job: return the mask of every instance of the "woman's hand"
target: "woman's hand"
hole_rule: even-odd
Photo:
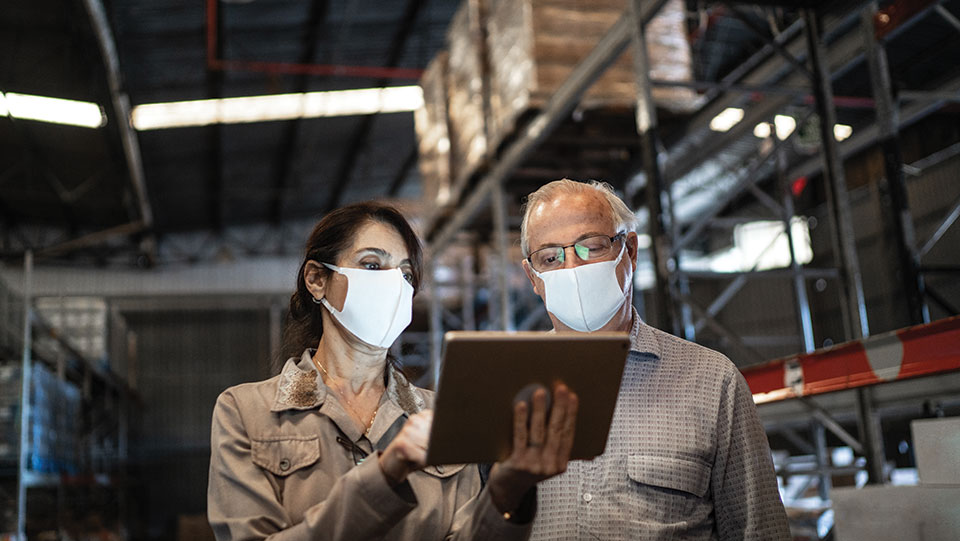
[[[546,390],[541,388],[533,393],[531,412],[524,400],[514,405],[513,449],[510,456],[504,461],[493,465],[489,479],[489,489],[495,505],[500,512],[512,512],[518,508],[523,497],[536,483],[564,472],[566,469],[573,443],[578,405],[577,395],[560,383],[554,386],[552,406],[548,414],[546,403]]]
[[[379,457],[378,462],[381,469],[391,486],[395,486],[403,482],[410,473],[425,466],[426,453],[433,416],[432,410],[425,410],[410,416],[400,431]]]

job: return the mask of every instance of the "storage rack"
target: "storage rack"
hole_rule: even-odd
[[[572,73],[552,97],[472,179],[460,175],[452,185],[451,198],[457,210],[435,209],[424,222],[429,258],[434,265],[490,207],[496,268],[507,258],[511,222],[504,196],[514,173],[569,116],[588,87],[632,42],[637,70],[637,126],[641,173],[628,191],[632,203],[647,207],[656,283],[646,315],[650,322],[694,341],[705,326],[711,329],[736,356],[759,364],[767,360],[717,317],[749,280],[785,280],[792,289],[796,335],[789,340],[797,350],[813,355],[816,316],[806,293],[810,281],[830,281],[836,285],[841,340],[861,340],[871,335],[842,159],[877,145],[891,158],[885,160],[885,184],[890,195],[884,211],[896,236],[895,246],[902,275],[900,285],[906,293],[910,324],[930,323],[930,302],[951,314],[958,311],[924,282],[924,275],[939,269],[920,263],[960,216],[960,200],[953,204],[923,243],[916,238],[907,200],[905,171],[921,170],[956,155],[949,148],[913,164],[903,163],[897,140],[900,130],[947,103],[960,99],[960,78],[944,81],[931,91],[900,89],[895,100],[882,46],[933,12],[946,19],[953,16],[937,2],[901,2],[880,11],[874,2],[854,2],[840,13],[818,14],[819,2],[800,2],[801,16],[719,83],[690,83],[706,91],[707,106],[691,117],[686,134],[665,150],[658,133],[657,112],[650,99],[650,88],[660,83],[649,79],[644,68],[643,27],[664,3],[632,1],[630,8]],[[794,259],[786,270],[731,273],[686,272],[681,264],[682,249],[703,230],[724,221],[718,214],[732,201],[749,193],[777,220],[782,220],[791,245],[795,244],[789,224],[793,211],[787,179],[819,175],[823,177],[833,261],[807,268]],[[805,448],[825,452],[827,430],[865,456],[856,469],[868,469],[871,483],[885,481],[883,441],[870,387],[855,386],[859,438],[850,435],[837,420],[807,397],[798,402],[815,418],[814,445],[795,437]],[[671,185],[723,150],[753,164],[735,171],[735,182],[700,219],[680,227],[671,210]],[[738,145],[755,124],[771,121],[787,104],[807,103],[805,115],[817,114],[821,152],[805,159],[789,161],[777,138],[744,150]],[[836,120],[836,104],[851,100],[832,94],[832,81],[838,75],[866,61],[876,118],[840,145],[831,134]],[[529,320],[515,325],[511,303],[522,296],[512,295],[505,270],[487,275],[496,311],[487,325],[501,329],[529,328]],[[431,374],[438,375],[443,330],[459,323],[465,328],[478,323],[444,309],[437,294],[430,296]],[[725,108],[746,105],[746,116],[728,133],[711,132],[706,126]],[[690,293],[690,280],[730,280],[709,303],[698,302]],[[763,190],[760,183],[773,177],[774,190]],[[829,483],[822,483],[821,497],[827,500]],[[476,277],[470,272],[466,282],[474,289]],[[446,285],[433,269],[435,286]],[[766,98],[753,103],[752,95],[759,92]]]
[[[10,359],[18,351],[21,359],[5,363],[0,374],[4,416],[3,431],[15,440],[0,456],[3,462],[0,472],[5,508],[15,512],[1,517],[0,532],[15,534],[17,539],[27,539],[27,534],[53,530],[69,532],[78,518],[96,515],[108,522],[115,519],[119,530],[125,518],[129,423],[138,403],[135,393],[125,380],[107,366],[107,358],[96,362],[72,343],[71,337],[52,325],[36,307],[31,295],[32,253],[25,256],[23,294],[19,295],[0,281],[0,318],[4,322],[0,350]],[[125,356],[124,346],[127,337],[119,337],[108,349],[116,356]],[[128,378],[133,378],[133,363],[125,362]],[[114,332],[127,333],[123,325],[116,325]],[[46,512],[30,509],[34,504]]]

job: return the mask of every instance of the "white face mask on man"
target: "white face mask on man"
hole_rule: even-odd
[[[619,310],[625,301],[626,296],[618,281],[616,270],[623,256],[625,249],[625,242],[615,260],[580,265],[572,268],[547,271],[542,273],[532,270],[543,282],[546,309],[568,327],[579,332],[590,332],[598,330],[608,323]],[[627,281],[633,278],[628,276]]]
[[[413,286],[404,278],[401,269],[374,270],[340,267],[326,263],[322,264],[347,278],[348,288],[342,311],[336,310],[325,298],[321,298],[320,302],[340,324],[360,340],[372,346],[383,348],[389,347],[409,324],[412,318],[412,308]]]

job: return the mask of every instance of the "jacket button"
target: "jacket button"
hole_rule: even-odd
[[[289,459],[283,458],[279,463],[279,467],[281,471],[285,471],[289,470],[291,465]]]

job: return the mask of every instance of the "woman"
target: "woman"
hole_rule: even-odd
[[[483,489],[477,466],[424,467],[434,394],[411,385],[390,361],[386,350],[411,320],[413,296],[421,284],[422,262],[420,243],[405,219],[393,208],[370,202],[343,207],[325,216],[312,231],[291,301],[284,348],[295,353],[274,379],[229,388],[219,398],[213,414],[211,463],[208,491],[208,515],[218,540],[281,539],[525,539],[535,507],[534,484],[564,470],[571,449],[577,397],[562,386],[555,390],[553,408],[547,413],[545,392],[535,393],[529,413],[522,402],[515,407],[513,454],[505,461],[494,466]]]

